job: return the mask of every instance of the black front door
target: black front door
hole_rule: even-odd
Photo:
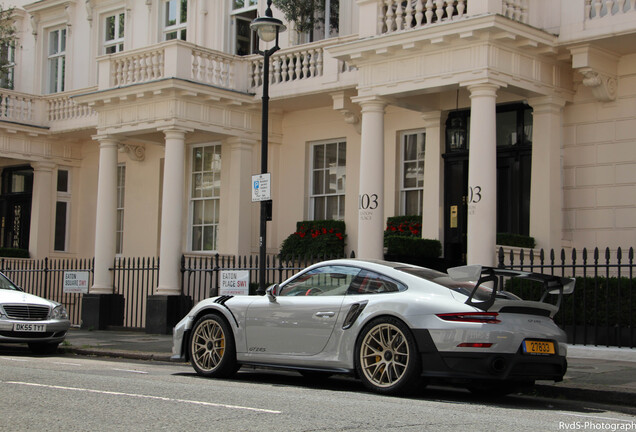
[[[460,155],[447,155],[445,163],[445,191],[444,224],[445,228],[444,241],[444,257],[449,266],[454,266],[466,264],[467,214],[467,206],[466,202],[468,183],[468,154],[462,154]]]
[[[29,249],[29,243],[31,208],[33,180],[33,173],[32,168],[27,167],[9,168],[5,168],[2,172],[2,194],[0,197],[0,247],[10,248]]]

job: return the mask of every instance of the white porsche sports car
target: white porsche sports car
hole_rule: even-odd
[[[367,388],[383,394],[407,393],[424,385],[428,379],[439,378],[464,385],[472,390],[485,390],[505,393],[538,380],[561,381],[566,371],[566,334],[553,322],[563,295],[574,291],[574,279],[523,272],[468,266],[449,269],[448,274],[412,265],[391,262],[344,259],[323,262],[309,267],[279,285],[270,285],[265,296],[220,296],[201,301],[173,329],[173,360],[188,360],[199,375],[210,377],[230,377],[243,365],[293,369],[312,377],[337,373],[352,374],[360,378]],[[502,279],[514,277],[536,281],[543,286],[544,296],[538,301],[526,301],[502,289]],[[547,302],[551,294],[556,294],[555,301]]]

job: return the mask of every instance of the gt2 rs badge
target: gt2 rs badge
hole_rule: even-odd
[[[248,350],[248,352],[252,353],[253,352],[266,352],[266,348],[262,347],[249,347]]]

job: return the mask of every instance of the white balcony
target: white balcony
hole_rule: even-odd
[[[163,79],[174,78],[192,81],[207,85],[239,91],[247,91],[247,62],[241,58],[201,47],[190,43],[177,40],[173,40],[155,45],[98,58],[98,68],[99,72],[98,87],[100,91],[157,81]]]
[[[72,96],[81,92],[67,92],[41,96],[25,94],[11,90],[1,90],[0,95],[0,120],[16,125],[27,127],[47,128],[54,131],[91,128],[97,125],[97,115],[91,108],[77,104],[72,100]]]

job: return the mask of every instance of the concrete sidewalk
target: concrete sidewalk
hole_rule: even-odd
[[[636,349],[571,345],[568,351],[568,370],[563,381],[559,383],[539,381],[531,394],[538,397],[547,397],[624,405],[636,408]],[[170,361],[172,342],[172,335],[160,335],[131,331],[91,331],[72,328],[60,349],[76,354],[158,361]]]

